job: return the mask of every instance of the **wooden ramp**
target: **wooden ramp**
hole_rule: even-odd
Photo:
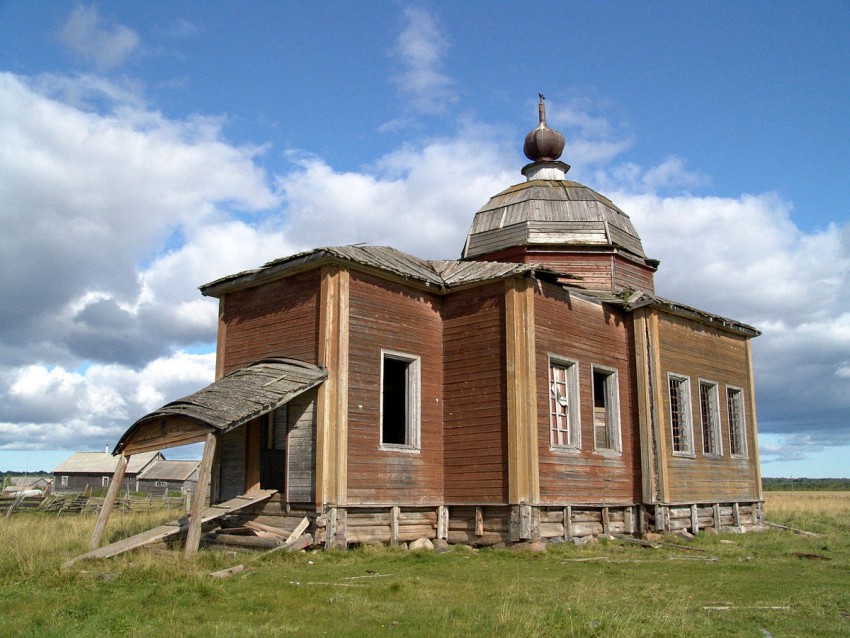
[[[78,561],[94,558],[107,558],[156,542],[168,539],[185,532],[188,528],[188,517],[184,517],[179,520],[170,522],[150,530],[99,548],[64,562],[63,567],[69,567]],[[235,512],[270,498],[277,490],[259,490],[250,494],[238,496],[228,501],[211,506],[202,512],[201,519],[202,524],[216,519],[227,514]]]

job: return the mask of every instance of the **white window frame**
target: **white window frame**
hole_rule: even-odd
[[[695,457],[694,447],[693,424],[690,384],[690,377],[672,372],[668,372],[668,411],[670,422],[671,448],[673,456]],[[674,380],[682,384],[683,396],[678,398],[682,404],[679,413],[683,422],[680,426],[682,433],[679,440],[684,439],[685,449],[676,450],[676,439],[673,427],[674,422],[673,400],[670,383]]]
[[[379,423],[379,449],[389,451],[420,452],[421,410],[421,358],[417,355],[386,349],[382,349],[380,361],[380,387],[379,408],[380,412]],[[386,358],[407,363],[406,380],[406,403],[405,444],[383,442],[384,430],[384,362]]]
[[[61,475],[60,480],[60,486],[63,487],[67,487],[69,484],[69,476],[67,475]]]
[[[108,476],[102,476],[102,482],[101,487],[108,487],[110,482],[110,477]]]
[[[700,412],[700,423],[701,427],[703,455],[713,457],[723,457],[723,447],[720,424],[719,387],[718,383],[707,379],[699,378],[698,385]],[[709,439],[714,441],[714,450],[706,449],[706,428],[707,424],[710,428]],[[709,394],[708,398],[709,402],[707,414],[703,399],[703,388],[709,388]]]
[[[576,451],[581,449],[581,422],[579,392],[579,363],[575,360],[551,354],[548,359],[548,378],[547,389],[550,436],[550,450]],[[566,394],[561,397],[559,389],[557,397],[555,393],[556,382],[555,375],[556,371],[563,371],[563,382],[558,384],[564,386]],[[559,419],[564,419],[566,423],[566,428],[559,427]]]
[[[727,414],[727,422],[729,438],[730,457],[740,459],[748,459],[748,453],[747,430],[746,425],[745,394],[743,388],[726,385]],[[735,453],[733,451],[734,437],[738,437],[742,451]],[[732,395],[736,394],[739,398],[735,406],[732,405]],[[733,420],[733,414],[737,418],[737,422]],[[735,432],[733,435],[733,428]]]
[[[618,369],[594,364],[591,367],[591,381],[592,403],[594,407],[593,429],[594,437],[594,451],[603,454],[622,454],[622,437],[620,411],[619,382]],[[609,447],[600,447],[597,440],[595,410],[596,410],[595,377],[597,371],[605,376],[606,398],[605,412],[606,418],[606,426],[609,443]]]
[[[168,487],[168,485],[167,481],[160,481],[156,480],[158,481],[154,481],[154,487]]]

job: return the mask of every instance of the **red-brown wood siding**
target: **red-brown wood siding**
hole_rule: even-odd
[[[442,330],[439,312],[440,299],[436,296],[352,271],[349,290],[350,326],[349,352],[348,479],[348,504],[380,503],[437,504],[443,499],[442,382],[443,378]],[[416,452],[384,450],[380,449],[380,389],[382,348],[420,357],[421,411],[420,450]]]
[[[524,246],[511,248],[491,254],[479,256],[474,259],[484,261],[496,261],[539,264],[580,277],[580,280],[570,280],[569,284],[589,290],[616,292],[623,288],[629,288],[654,293],[654,271],[650,268],[611,252],[605,251],[596,252],[588,251],[569,252],[556,249],[550,250]]]
[[[507,451],[506,365],[504,283],[500,282],[450,294],[443,302],[444,368],[444,399],[443,410],[445,445],[445,494],[447,503],[506,503],[508,495]]]
[[[663,399],[660,409],[663,425],[666,429],[669,502],[713,501],[757,498],[755,475],[752,398],[749,391],[746,338],[723,331],[677,316],[661,313],[659,317],[659,333],[660,367],[663,381],[661,392]],[[689,377],[694,448],[694,458],[673,455],[670,422],[669,389],[667,380],[669,372]],[[699,379],[718,383],[720,415],[720,436],[723,454],[719,457],[704,455],[699,400]],[[726,394],[727,385],[742,389],[744,398],[748,459],[732,458],[730,454]]]
[[[226,339],[224,346],[224,374],[266,357],[279,356],[289,357],[317,364],[318,322],[318,304],[320,285],[320,274],[317,269],[245,290],[230,293],[225,296],[223,317]]]
[[[541,501],[545,503],[626,503],[638,501],[640,497],[640,471],[636,389],[632,348],[631,320],[611,308],[578,298],[551,284],[543,283],[539,293],[535,295],[535,311],[539,456]],[[577,451],[552,449],[550,433],[548,372],[549,354],[578,362],[579,396],[581,420],[581,449]],[[621,453],[594,451],[592,372],[593,365],[616,369],[618,378],[622,445]]]

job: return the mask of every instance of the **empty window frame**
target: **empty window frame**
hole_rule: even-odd
[[[60,480],[60,485],[63,487],[67,487],[69,484],[69,476],[67,475],[61,475]]]
[[[618,379],[617,370],[592,365],[594,448],[601,451],[621,452],[621,436]]]
[[[670,417],[673,455],[694,455],[692,419],[691,415],[690,382],[688,377],[668,373],[668,380]]]
[[[102,487],[109,487],[110,477],[106,476],[102,476]]]
[[[732,387],[727,387],[727,404],[728,426],[731,456],[741,458],[747,458],[747,449],[743,389]]]
[[[380,419],[381,437],[380,444],[383,449],[399,449],[418,450],[420,446],[420,360],[417,356],[382,350],[381,385],[381,414]]]
[[[551,444],[552,448],[567,448],[578,449],[580,445],[580,419],[578,393],[578,364],[574,361],[550,357],[549,362],[549,401]]]
[[[703,455],[722,456],[722,448],[720,430],[718,387],[716,383],[700,379],[699,384],[699,393],[703,448]]]

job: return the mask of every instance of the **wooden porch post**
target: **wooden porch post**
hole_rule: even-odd
[[[112,511],[117,496],[130,458],[122,453],[119,457],[117,465],[109,486],[95,526],[89,541],[89,547],[93,549],[99,548],[105,528]]]
[[[203,455],[199,470],[199,474],[189,516],[189,525],[185,548],[185,556],[190,557],[197,553],[200,541],[201,529],[201,522],[203,507],[210,484],[212,463],[216,445],[216,435],[210,431],[206,436]]]

